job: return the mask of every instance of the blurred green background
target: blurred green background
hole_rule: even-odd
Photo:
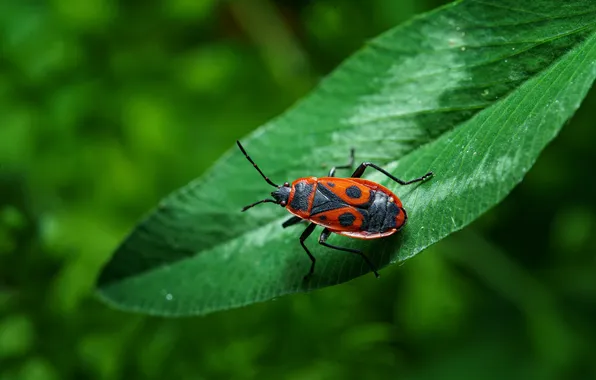
[[[549,146],[522,184],[501,204],[465,230],[451,236],[405,264],[383,269],[381,281],[367,275],[347,284],[203,317],[169,320],[122,313],[108,308],[93,297],[94,281],[103,264],[137,220],[163,196],[200,174],[239,138],[291,105],[345,58],[371,38],[417,13],[439,6],[443,1],[387,0],[272,1],[156,0],[140,4],[110,0],[5,1],[0,1],[0,379],[351,379],[374,378],[409,379],[596,379],[596,182],[593,177],[596,95],[594,91],[554,143]]]

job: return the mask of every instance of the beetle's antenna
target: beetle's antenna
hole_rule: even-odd
[[[246,210],[255,206],[262,203],[275,203],[277,204],[278,202],[272,199],[265,199],[260,201],[259,201],[244,207],[243,206],[242,212],[246,211]]]
[[[279,186],[274,183],[266,176],[264,174],[258,166],[250,157],[246,152],[241,144],[237,139],[237,144],[240,149],[247,159],[252,163],[254,167],[269,184],[277,188],[279,188]]]

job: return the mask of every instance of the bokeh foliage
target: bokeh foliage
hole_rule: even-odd
[[[522,183],[504,202],[464,232],[456,234],[399,268],[387,269],[381,282],[367,276],[344,285],[201,318],[168,320],[125,314],[108,309],[91,296],[98,271],[137,219],[167,193],[200,174],[237,138],[285,109],[367,39],[421,11],[439,5],[432,1],[375,1],[277,2],[155,1],[142,7],[106,0],[75,2],[56,0],[49,2],[0,2],[0,332],[0,379],[134,378],[265,378],[314,379],[379,377],[416,379],[437,378],[595,378],[593,352],[596,347],[596,200],[596,181],[590,176],[595,158],[593,121],[596,96],[593,92],[569,125],[546,151]]]

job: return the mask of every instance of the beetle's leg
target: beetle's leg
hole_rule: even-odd
[[[297,224],[303,220],[303,219],[297,216],[292,216],[292,217],[285,221],[282,225],[283,229],[284,228]]]
[[[425,180],[433,175],[433,173],[429,172],[422,176],[418,178],[408,181],[404,181],[397,178],[380,167],[373,163],[369,162],[363,162],[359,166],[354,172],[351,177],[354,178],[360,178],[364,172],[367,167],[371,167],[379,171],[401,185],[407,185]]]
[[[310,223],[306,229],[303,232],[300,237],[300,243],[308,255],[312,263],[309,272],[304,278],[305,280],[309,278],[314,272],[315,265],[316,259],[310,252],[306,246],[305,247],[304,241],[311,235],[314,230],[316,226],[316,224],[314,223]]]
[[[355,149],[351,147],[350,152],[350,159],[349,163],[345,165],[337,166],[332,167],[328,175],[330,177],[334,177],[336,169],[352,169],[354,163]]]
[[[354,249],[336,246],[330,244],[326,242],[332,232],[326,227],[322,232],[319,239],[319,244],[323,245],[329,248],[347,252],[353,253],[361,256],[364,261],[368,264],[371,270],[375,275],[378,279],[380,277],[373,263],[369,259],[362,251]]]

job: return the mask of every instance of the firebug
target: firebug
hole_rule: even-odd
[[[324,227],[319,238],[319,244],[332,249],[353,253],[361,256],[376,276],[380,277],[376,268],[367,256],[360,250],[337,246],[327,243],[329,236],[333,233],[359,239],[374,239],[389,236],[400,230],[407,223],[407,214],[399,198],[389,189],[375,182],[360,178],[368,166],[375,169],[401,185],[407,185],[423,181],[431,177],[433,173],[429,172],[418,178],[408,181],[400,180],[372,162],[362,162],[348,179],[335,177],[336,169],[353,169],[355,150],[351,150],[349,164],[332,167],[327,177],[309,177],[299,178],[291,183],[287,182],[280,186],[271,181],[261,170],[247,153],[239,141],[237,143],[238,147],[267,183],[276,188],[271,194],[272,198],[264,199],[244,207],[243,212],[261,203],[274,203],[286,208],[293,216],[282,224],[283,229],[305,220],[310,222],[299,238],[300,243],[311,260],[311,266],[305,280],[314,273],[316,259],[305,245],[305,241],[313,232],[317,225]]]

